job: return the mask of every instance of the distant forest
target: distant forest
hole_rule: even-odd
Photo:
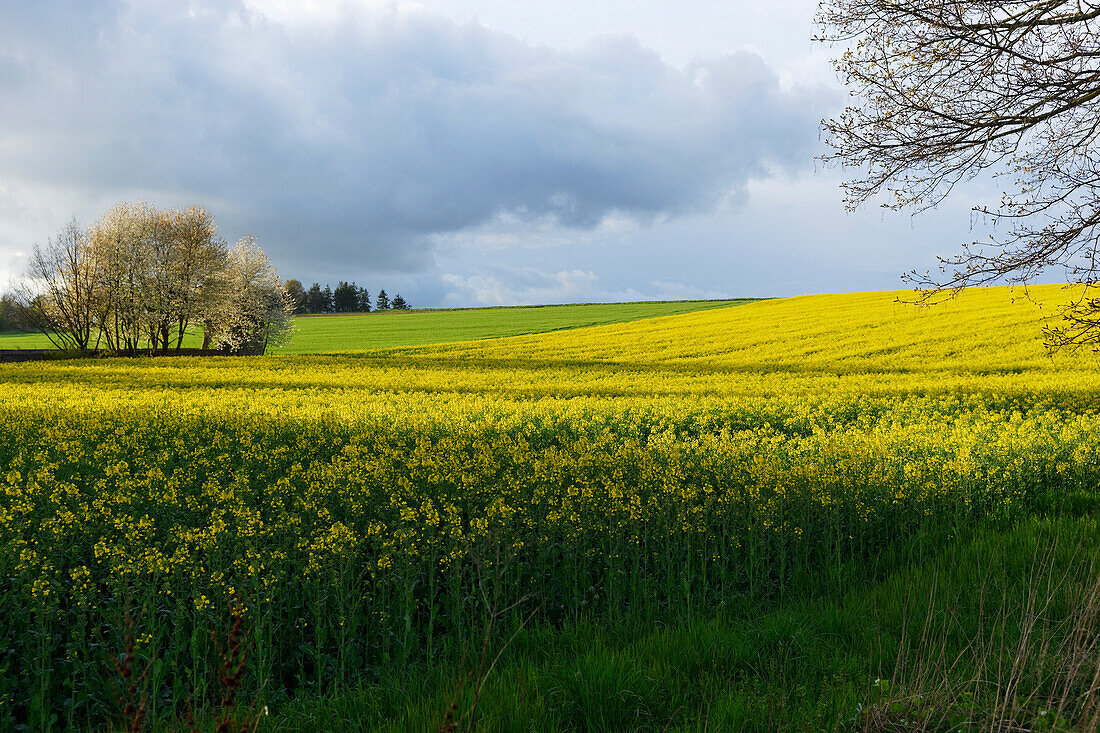
[[[409,310],[412,305],[398,293],[391,299],[384,289],[379,291],[373,305],[368,290],[357,286],[354,282],[339,282],[335,289],[327,285],[323,287],[315,282],[307,290],[298,279],[290,279],[285,282],[285,290],[295,306],[295,313],[303,314],[338,313],[363,313],[375,311],[398,310]]]

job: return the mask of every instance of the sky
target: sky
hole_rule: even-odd
[[[334,284],[341,279],[403,295],[416,307],[770,296],[901,288],[902,272],[927,269],[974,237],[970,208],[978,197],[996,195],[976,184],[919,217],[872,207],[846,213],[838,184],[852,172],[823,165],[820,121],[845,106],[846,94],[829,67],[831,49],[811,43],[816,0],[541,0],[304,1],[0,0],[0,290],[23,270],[28,253],[73,217],[88,226],[116,201],[141,199],[165,207],[201,204],[214,213],[227,241],[253,232],[285,278]]]

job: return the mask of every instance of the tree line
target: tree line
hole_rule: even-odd
[[[81,353],[97,351],[124,354],[180,352],[187,335],[201,328],[203,349],[242,354],[263,354],[268,347],[286,342],[292,333],[291,316],[295,308],[270,260],[250,234],[230,246],[219,234],[213,215],[200,206],[163,210],[143,202],[118,204],[85,229],[74,218],[43,246],[34,246],[27,270],[13,297],[4,299],[5,321],[24,329],[42,331],[57,348]]]
[[[290,279],[285,282],[285,290],[293,305],[295,313],[303,314],[342,313],[364,313],[391,310],[411,310],[411,304],[398,293],[391,299],[384,289],[380,290],[373,305],[368,290],[358,286],[353,282],[340,281],[334,289],[326,284],[323,288],[316,281],[307,290],[298,279]]]

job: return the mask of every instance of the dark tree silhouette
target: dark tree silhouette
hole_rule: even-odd
[[[306,293],[306,307],[308,312],[316,314],[325,312],[325,299],[324,292],[319,283],[314,282]]]
[[[376,310],[380,311],[389,310],[391,306],[389,298],[384,289],[379,292],[376,303]]]
[[[835,151],[829,158],[856,167],[861,176],[845,183],[848,207],[856,207],[881,194],[888,195],[887,207],[920,210],[937,205],[958,183],[986,170],[1011,182],[998,207],[975,207],[990,219],[1001,233],[987,241],[966,244],[959,255],[942,260],[939,273],[910,273],[909,280],[926,291],[924,296],[985,283],[1026,283],[1048,270],[1061,271],[1068,283],[1082,283],[1063,312],[1063,325],[1045,330],[1050,348],[1081,343],[1100,344],[1100,301],[1094,289],[1100,279],[1100,55],[1100,4],[1075,0],[1032,0],[1026,3],[979,0],[824,0],[818,13],[819,39],[846,48],[835,62],[836,70],[854,95],[856,103],[825,123],[826,139]]]
[[[338,313],[350,313],[358,310],[358,287],[353,283],[349,283],[345,281],[341,281],[333,292],[333,310]]]

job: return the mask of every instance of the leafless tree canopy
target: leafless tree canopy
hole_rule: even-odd
[[[833,160],[857,167],[859,177],[845,183],[847,205],[854,207],[887,193],[889,207],[922,209],[938,204],[956,184],[985,170],[1001,177],[1007,190],[997,208],[976,208],[998,224],[999,238],[965,245],[959,255],[943,260],[940,273],[910,275],[917,286],[938,291],[994,282],[1027,282],[1049,270],[1061,270],[1070,283],[1084,283],[1065,312],[1064,326],[1048,330],[1051,346],[1100,342],[1100,302],[1092,290],[1100,278],[1097,248],[1100,234],[1100,3],[1063,1],[995,2],[980,0],[823,0],[818,13],[819,39],[845,49],[834,64],[856,102],[824,125]]]
[[[27,276],[36,284],[33,288],[23,285],[17,294],[22,307],[21,320],[46,334],[56,347],[68,350],[85,351],[95,347],[92,343],[98,332],[95,320],[99,267],[88,246],[86,234],[74,218],[43,246],[35,246],[29,263]]]

